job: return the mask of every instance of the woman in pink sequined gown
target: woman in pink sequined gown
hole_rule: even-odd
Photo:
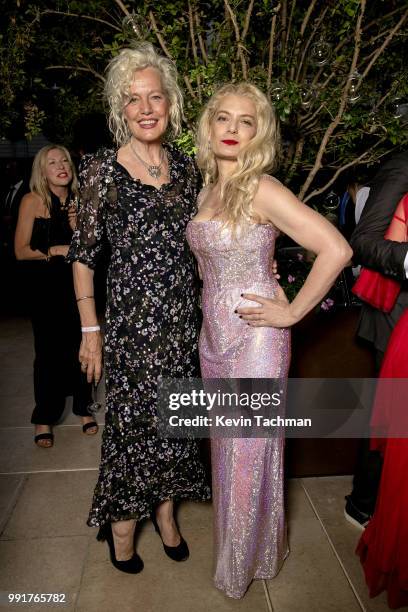
[[[208,103],[200,120],[198,144],[198,162],[205,175],[205,186],[200,196],[198,214],[187,226],[187,239],[197,258],[203,279],[203,324],[199,344],[202,378],[281,378],[287,376],[290,356],[290,326],[298,321],[321,300],[351,255],[350,249],[342,237],[325,219],[303,204],[279,182],[263,174],[272,167],[276,156],[276,125],[273,110],[266,97],[253,85],[242,83],[222,87]],[[212,451],[215,549],[215,585],[230,597],[241,598],[253,579],[271,579],[277,574],[288,552],[283,501],[283,438],[258,439],[226,438],[212,440]],[[295,300],[290,305],[272,273],[272,264],[278,227],[305,247],[317,253],[313,269]]]

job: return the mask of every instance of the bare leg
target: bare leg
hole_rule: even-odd
[[[181,543],[181,538],[174,519],[173,512],[174,505],[172,500],[167,500],[161,503],[156,509],[156,518],[158,526],[160,530],[160,534],[165,545],[173,547],[177,546]]]
[[[136,524],[136,520],[133,519],[115,522],[112,522],[112,531],[114,543],[116,559],[119,561],[125,561],[131,559],[134,553],[134,535]]]

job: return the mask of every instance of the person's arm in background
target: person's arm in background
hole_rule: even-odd
[[[382,166],[371,185],[369,195],[359,222],[351,237],[350,242],[354,253],[352,262],[377,270],[386,275],[402,280],[408,278],[408,244],[396,242],[384,239],[384,235],[387,230],[399,202],[408,191],[408,151],[394,157]]]

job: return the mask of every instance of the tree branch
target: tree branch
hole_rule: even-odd
[[[340,122],[342,116],[346,105],[348,92],[350,87],[350,76],[355,72],[359,55],[361,40],[361,36],[362,32],[361,27],[362,21],[366,6],[366,0],[361,0],[360,10],[355,29],[355,42],[353,56],[349,72],[349,77],[347,80],[342,93],[338,110],[336,115],[327,128],[321,143],[312,169],[309,173],[299,193],[299,198],[302,199],[309,188],[317,172],[321,166],[321,161],[327,145],[334,131]]]
[[[379,23],[383,23],[387,19],[402,11],[404,7],[400,7],[394,10],[387,14],[373,20],[367,24],[362,28],[362,32],[366,32],[368,30],[374,25]],[[341,49],[347,44],[351,42],[354,38],[354,33],[349,36],[342,39],[339,43],[334,49],[332,55],[336,56]],[[323,71],[325,67],[321,67],[316,74],[311,84],[314,85],[318,82]],[[334,75],[333,72],[328,78],[323,85],[323,88],[327,86],[328,83]]]
[[[384,30],[375,36],[374,36],[369,40],[367,42],[363,47],[364,49],[364,46],[371,47],[371,45],[379,39],[385,37],[383,36],[387,36],[391,31],[392,27],[391,29],[385,30]]]
[[[243,31],[242,30],[241,38],[242,42],[244,41],[248,32],[249,27],[251,18],[251,15],[253,10],[254,0],[250,0],[250,1],[246,14]]]
[[[290,59],[290,63],[292,64],[292,68],[291,73],[294,72],[294,65],[299,54],[299,52],[303,39],[306,28],[317,1],[318,0],[311,0],[302,22],[299,33],[294,50],[293,55]]]
[[[168,59],[172,59],[170,53],[167,48],[166,44],[158,28],[153,12],[150,9],[149,14],[149,18],[154,32],[161,47],[163,52],[166,56]]]
[[[291,179],[301,159],[302,154],[305,142],[305,138],[303,135],[297,142],[296,144],[295,153],[291,164],[286,175],[287,177],[287,181]]]
[[[101,12],[113,22],[114,22],[118,23],[118,19],[115,15],[113,15],[108,11],[106,7],[105,8],[101,8]],[[119,22],[120,23],[121,23],[120,21]]]
[[[132,25],[132,27],[138,38],[142,38],[141,32],[135,23],[133,19],[133,15],[129,11],[121,0],[114,0],[114,1],[120,9],[125,15],[128,18]]]
[[[395,92],[395,91],[392,86],[390,88],[384,96],[374,105],[374,109],[377,110],[385,101],[391,94]]]
[[[194,25],[193,14],[192,8],[190,0],[188,2],[188,17],[189,23],[190,35],[195,66],[198,68],[199,63],[196,44],[195,39]],[[202,102],[201,81],[200,75],[197,71],[197,81],[198,99],[200,103]]]
[[[370,155],[374,149],[380,145],[386,139],[383,137],[368,151],[366,151],[356,158],[350,162],[340,167],[326,184],[322,187],[313,191],[304,198],[305,203],[315,196],[319,195],[328,189],[337,179],[339,175],[347,169],[364,161],[364,163],[368,163],[368,161],[374,161],[382,156],[381,155],[366,161],[364,158]]]
[[[192,87],[191,81],[189,79],[185,74],[183,78],[189,92],[192,97],[192,98],[196,99],[197,97]]]
[[[387,14],[373,20],[364,26],[361,32],[365,32],[373,26],[379,23],[384,23],[386,19],[402,11],[404,7],[400,7],[394,10]],[[354,34],[345,38],[336,46],[334,50],[335,55],[342,47],[354,39]]]
[[[51,65],[53,66],[48,66],[44,69],[47,70],[52,70],[57,69],[70,70],[88,72],[92,74],[104,83],[105,83],[105,78],[99,73],[93,69],[89,67],[82,66],[68,65]]]
[[[374,64],[385,49],[391,41],[392,39],[401,27],[408,16],[408,11],[407,9],[398,22],[388,35],[381,46],[377,49],[373,57],[368,65],[362,74],[360,84],[371,69]]]
[[[110,22],[99,18],[87,15],[81,14],[77,14],[69,12],[65,12],[56,10],[51,10],[47,9],[40,12],[40,16],[48,14],[49,15],[59,15],[63,16],[79,18],[81,19],[90,20],[101,23],[119,32],[123,31],[121,28]]]
[[[151,23],[154,32],[161,47],[163,52],[168,59],[172,59],[171,55],[161,34],[158,28],[153,12],[150,9],[149,14],[149,19]],[[185,76],[184,74],[183,79],[190,94],[195,100],[197,97],[192,87],[191,81],[189,79],[186,74]]]
[[[247,79],[247,68],[243,45],[241,41],[238,23],[235,15],[228,1],[229,0],[224,0],[224,4],[227,11],[229,15],[233,25],[237,46],[237,55],[241,61],[242,75],[244,79]]]
[[[199,15],[197,10],[194,11],[195,15],[197,30],[197,32],[200,48],[203,59],[206,64],[208,63],[208,56],[204,43],[201,33],[201,25]]]
[[[296,0],[292,0],[290,12],[287,29],[284,47],[284,52],[286,58],[287,56],[287,52],[290,35],[293,18],[293,16],[296,4]]]
[[[301,55],[295,80],[299,83],[299,79],[306,55],[313,40],[327,12],[329,7],[326,6],[317,20],[316,20],[311,33],[303,47],[302,55]],[[291,73],[291,78],[293,78],[292,71],[294,72],[295,68],[296,67],[292,66]]]
[[[278,52],[280,49],[280,62],[282,66],[285,65],[285,76],[288,69],[288,66],[284,63],[285,57],[285,43],[287,31],[287,0],[281,0],[280,21],[280,28],[279,32],[280,38],[280,45],[278,45]]]
[[[273,61],[274,49],[275,35],[276,27],[277,13],[275,12],[272,18],[271,23],[271,27],[269,45],[268,63],[267,84],[267,91],[270,92],[271,88],[272,77],[273,69]],[[278,9],[280,9],[280,5],[278,5]]]
[[[325,104],[321,103],[319,107],[318,107],[311,116],[307,115],[304,119],[301,120],[300,125],[302,128],[306,129],[311,126],[321,111],[325,106]]]

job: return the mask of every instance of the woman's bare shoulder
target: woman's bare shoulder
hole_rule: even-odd
[[[267,174],[262,174],[260,180],[261,181],[265,181],[270,182],[283,186],[283,183],[275,177],[271,175]]]
[[[293,193],[280,181],[274,177],[269,175],[262,175],[260,179],[258,189],[254,199],[254,209],[260,214],[267,218],[279,227],[281,222],[289,216],[296,214],[303,205]]]
[[[44,205],[42,198],[37,194],[33,192],[28,192],[30,193],[25,194],[22,199],[20,205],[20,209],[27,213],[30,212],[35,215],[39,209],[43,209]]]
[[[269,200],[273,196],[277,198],[284,197],[291,193],[283,183],[273,176],[264,174],[260,177],[258,189],[256,196],[256,200],[262,200],[266,198]]]

